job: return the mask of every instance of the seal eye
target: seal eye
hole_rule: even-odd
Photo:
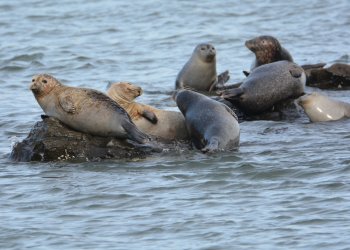
[[[32,79],[32,82],[35,82],[35,79]]]
[[[46,84],[47,82],[47,80],[42,80],[42,82]]]
[[[205,47],[201,47],[201,50],[205,50],[206,48]]]

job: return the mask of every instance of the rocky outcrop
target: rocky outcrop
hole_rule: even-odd
[[[341,63],[336,63],[324,69],[325,64],[320,64],[319,67],[304,68],[307,78],[306,86],[315,87],[322,89],[345,90],[350,90],[350,65]]]
[[[15,161],[58,161],[62,160],[77,161],[94,161],[102,159],[131,159],[144,158],[153,154],[158,154],[162,152],[164,148],[169,148],[175,151],[184,148],[190,148],[188,143],[173,142],[164,146],[163,142],[152,141],[146,145],[137,144],[127,140],[120,140],[111,138],[99,137],[83,133],[73,130],[52,117],[43,117],[42,121],[37,122],[32,129],[27,137],[21,142],[15,144],[11,153],[10,158]]]

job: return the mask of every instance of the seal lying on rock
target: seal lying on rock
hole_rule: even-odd
[[[121,139],[129,139],[140,143],[144,143],[148,140],[148,136],[137,129],[137,128],[130,118],[126,111],[110,98],[106,95],[98,91],[91,89],[65,86],[52,76],[45,74],[41,74],[33,77],[31,86],[30,87],[37,101],[44,111],[46,115],[56,118],[65,124],[78,131],[98,136],[109,137],[115,137]]]
[[[251,66],[251,70],[259,66],[270,63],[278,61],[286,60],[292,62],[293,62],[293,59],[289,52],[284,48],[283,48],[279,42],[275,37],[271,36],[259,36],[245,42],[245,46],[255,54],[256,58]]]
[[[232,102],[240,108],[244,112],[251,115],[260,114],[266,111],[270,111],[275,105],[287,100],[297,98],[304,94],[305,81],[306,79],[304,71],[301,67],[294,63],[287,61],[278,61],[276,62],[263,65],[254,69],[238,88],[233,89],[229,89],[222,91],[222,97]]]
[[[174,93],[174,98],[179,108],[185,117],[186,125],[192,141],[195,147],[203,152],[211,152],[219,150],[230,150],[239,146],[240,130],[236,115],[229,107],[206,96],[189,90],[180,90]]]
[[[159,138],[172,140],[177,139],[184,140],[189,138],[186,128],[184,116],[180,112],[161,110],[148,105],[141,104],[134,101],[134,99],[142,94],[142,88],[127,82],[112,83],[107,91],[107,95],[115,101],[126,110],[137,127],[143,132]]]
[[[212,91],[216,87],[218,83],[221,85],[226,82],[229,78],[228,71],[223,72],[225,73],[220,74],[218,79],[216,68],[216,51],[213,45],[205,43],[196,46],[193,52],[191,57],[178,74],[176,80],[176,89],[191,89],[199,91]]]
[[[298,100],[298,104],[302,106],[305,112],[309,118],[311,122],[316,122],[331,121],[338,120],[344,118],[350,118],[350,103],[348,103],[332,99],[328,97],[315,92],[314,93],[301,96]]]

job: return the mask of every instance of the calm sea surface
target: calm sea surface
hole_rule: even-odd
[[[267,34],[276,36],[300,64],[324,62],[331,64],[337,61],[350,64],[350,4],[349,0],[273,1],[163,1],[65,0],[57,1],[35,0],[0,0],[0,200],[0,249],[228,249],[350,249],[350,122],[346,120],[328,123],[311,124],[303,117],[293,122],[254,121],[241,123],[241,143],[238,152],[205,155],[196,151],[153,156],[140,161],[112,161],[77,163],[58,162],[52,163],[13,163],[8,158],[13,144],[24,139],[43,113],[28,88],[33,74],[50,73],[68,85],[93,88],[104,91],[108,82],[127,80],[142,86],[146,91],[139,101],[165,109],[176,110],[175,104],[166,93],[174,88],[175,77],[199,42],[210,42],[217,48],[217,71],[231,70],[231,83],[243,79],[242,70],[248,70],[254,56],[244,45],[245,40]],[[350,102],[350,91],[326,91],[328,95]]]

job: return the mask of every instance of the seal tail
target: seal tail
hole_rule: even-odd
[[[217,139],[213,138],[212,138],[205,147],[200,150],[204,153],[211,153],[215,152],[219,150],[219,141]]]
[[[132,123],[128,123],[128,124],[123,125],[123,127],[127,133],[127,135],[128,139],[132,140],[138,143],[143,144],[149,141],[150,140],[149,136],[142,132]]]

